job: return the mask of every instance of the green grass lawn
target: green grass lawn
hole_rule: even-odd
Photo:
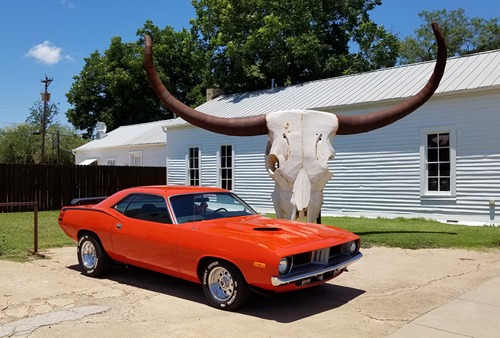
[[[381,246],[411,249],[445,248],[479,250],[500,249],[500,227],[486,226],[466,226],[442,223],[421,219],[390,219],[378,218],[374,219],[341,217],[322,217],[323,224],[336,226],[358,234],[362,240],[362,247]],[[23,212],[21,213],[0,213],[0,259],[21,260],[29,259],[31,255],[28,250],[33,250],[34,241],[33,230],[33,212]],[[68,246],[75,244],[62,232],[57,223],[58,211],[38,212],[39,224],[38,250],[42,252],[49,248]]]
[[[377,219],[360,218],[338,217],[322,217],[322,223],[339,227],[358,234],[362,240],[362,247],[378,246],[395,247],[410,249],[450,248],[480,250],[493,249],[500,249],[500,227],[488,226],[468,226],[453,224],[447,224],[439,222],[417,218],[411,219],[399,218],[393,219],[375,218]]]
[[[18,212],[16,213],[0,213],[0,259],[23,260],[30,258],[31,254],[28,250],[34,250],[33,212]],[[63,232],[57,223],[58,211],[52,211],[48,212],[38,212],[38,250],[42,251],[45,249],[70,245],[74,244]]]

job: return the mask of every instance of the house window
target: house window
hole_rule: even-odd
[[[443,130],[445,131],[428,132],[424,133],[421,157],[423,173],[422,177],[423,195],[432,195],[455,196],[456,169],[455,152],[455,146],[454,142],[455,134],[453,130]]]
[[[189,185],[193,185],[197,186],[200,185],[200,159],[199,148],[197,147],[190,147],[188,153],[188,175]]]
[[[130,165],[133,166],[142,166],[142,151],[137,151],[133,152],[130,152]]]
[[[427,187],[428,191],[450,191],[451,175],[450,150],[450,143],[449,141],[450,137],[449,133],[436,133],[427,135],[427,161],[426,165],[427,169]]]
[[[110,166],[115,166],[116,164],[116,159],[114,158],[108,158],[107,161],[107,165]]]
[[[222,145],[220,149],[220,168],[219,173],[220,185],[222,189],[232,190],[233,186],[233,160],[232,145]]]

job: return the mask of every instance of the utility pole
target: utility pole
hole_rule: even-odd
[[[48,112],[48,101],[50,101],[50,94],[48,91],[48,87],[53,80],[52,78],[48,78],[45,74],[45,79],[41,80],[41,81],[44,85],[44,92],[41,93],[41,100],[44,101],[44,107],[41,124],[41,133],[42,137],[41,148],[41,158],[40,163],[44,164],[45,160],[45,147],[46,125],[46,120]]]

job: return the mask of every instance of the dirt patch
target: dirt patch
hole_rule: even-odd
[[[200,285],[136,268],[117,265],[111,274],[99,279],[82,276],[77,266],[76,249],[71,247],[47,251],[47,259],[20,263],[0,261],[0,333],[9,336],[49,337],[58,336],[84,337],[97,334],[101,337],[125,336],[158,337],[162,336],[189,337],[211,337],[225,335],[243,337],[329,337],[333,336],[368,337],[384,337],[425,313],[452,300],[500,274],[500,251],[480,252],[460,250],[410,250],[379,248],[365,249],[363,259],[350,267],[350,271],[324,285],[299,292],[284,294],[271,298],[256,295],[238,312],[225,312],[208,306]],[[34,322],[41,323],[24,332],[19,326]],[[49,320],[57,314],[62,314],[62,320]],[[94,314],[87,309],[102,309]]]

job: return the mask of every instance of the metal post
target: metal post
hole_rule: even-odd
[[[32,202],[18,202],[0,203],[0,207],[19,206],[33,206],[34,208],[34,249],[33,251],[29,250],[28,251],[35,255],[37,255],[41,257],[45,257],[45,255],[38,252],[38,203],[39,202],[36,201]]]
[[[38,203],[35,203],[34,206],[34,254],[38,254]]]

